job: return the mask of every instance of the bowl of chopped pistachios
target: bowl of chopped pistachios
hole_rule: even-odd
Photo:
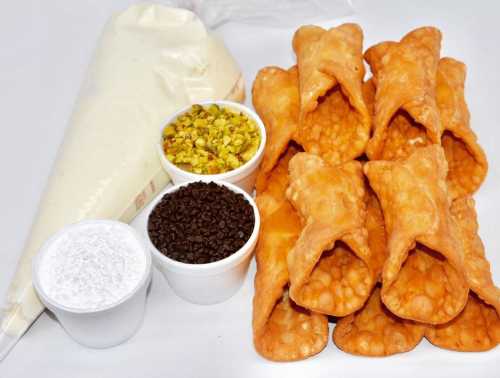
[[[258,167],[262,159],[266,140],[266,131],[263,123],[256,113],[244,105],[229,101],[207,101],[188,106],[173,114],[162,127],[158,149],[163,167],[175,184],[179,184],[191,181],[223,181],[233,183],[249,193],[253,191]]]

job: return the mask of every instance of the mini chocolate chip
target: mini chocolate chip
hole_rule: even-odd
[[[183,187],[176,191],[165,195],[152,211],[148,221],[148,232],[153,243],[164,255],[181,262],[193,264],[201,264],[217,261],[229,256],[241,248],[251,236],[255,222],[253,209],[243,195],[235,193],[223,186],[213,183],[195,182]]]

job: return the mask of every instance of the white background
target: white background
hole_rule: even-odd
[[[302,362],[281,364],[268,362],[257,355],[251,342],[251,303],[255,268],[252,264],[248,278],[240,293],[224,304],[206,307],[187,304],[175,296],[162,277],[156,272],[143,326],[135,337],[123,345],[107,350],[87,350],[69,339],[57,322],[46,314],[42,315],[0,366],[0,378],[23,377],[251,377],[346,377],[363,375],[446,377],[499,377],[500,347],[488,353],[455,353],[438,349],[423,341],[413,352],[384,359],[354,357],[339,351],[332,343],[318,356]],[[2,1],[0,13],[0,257],[0,297],[4,297],[55,156],[92,51],[104,23],[112,12],[123,9],[132,0],[39,1]],[[379,41],[399,39],[408,31],[421,25],[435,25],[444,32],[442,54],[466,61],[468,68],[466,95],[472,115],[472,125],[488,155],[490,166],[488,178],[476,197],[480,223],[480,233],[485,243],[496,281],[500,284],[500,234],[497,230],[500,216],[500,153],[497,146],[500,142],[500,59],[499,44],[500,4],[495,1],[354,1],[355,15],[349,19],[361,24],[365,34],[365,48]],[[268,29],[238,25],[227,25],[218,30],[242,68],[247,82],[247,93],[258,69],[267,65],[289,66],[294,62],[291,47],[292,29]],[[140,230],[145,219],[139,217],[133,224]],[[338,25],[340,20],[322,23],[328,26]]]

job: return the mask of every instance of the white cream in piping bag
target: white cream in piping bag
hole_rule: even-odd
[[[141,4],[133,6],[112,18],[105,28],[95,52],[76,104],[71,121],[43,197],[28,240],[9,290],[0,325],[0,360],[4,358],[10,349],[44,309],[33,289],[31,281],[31,261],[45,240],[62,227],[83,219],[98,218],[118,219],[127,222],[169,181],[161,167],[155,148],[160,127],[170,114],[181,107],[196,101],[225,98],[242,101],[244,92],[241,75],[235,63],[221,42],[209,35],[200,20],[191,12],[157,5]]]

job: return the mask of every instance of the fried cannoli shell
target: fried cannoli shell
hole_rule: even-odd
[[[493,281],[489,263],[485,255],[484,246],[478,234],[478,228],[477,215],[475,209],[475,203],[472,197],[465,197],[453,201],[450,211],[457,226],[463,248],[465,276],[470,287],[481,299],[495,308],[500,315],[500,289],[495,285]]]
[[[489,350],[497,346],[500,342],[500,318],[496,310],[484,302],[473,293],[471,293],[464,309],[458,316],[448,323],[431,327],[426,330],[425,336],[434,345],[442,348],[456,351],[469,352],[476,352]]]
[[[377,277],[379,277],[381,273],[388,254],[387,247],[387,237],[383,215],[381,206],[379,201],[372,189],[368,187],[367,192],[367,209],[365,225],[368,233],[368,243],[371,254],[372,262],[371,264]]]
[[[389,310],[399,317],[431,324],[446,323],[459,314],[465,305],[468,293],[468,287],[464,274],[463,250],[452,221],[446,183],[447,165],[443,150],[439,145],[416,149],[407,159],[398,161],[373,161],[365,164],[364,169],[371,186],[376,193],[382,206],[388,239],[388,257],[384,265],[382,276],[382,300]]]
[[[366,215],[365,190],[361,164],[355,160],[333,168],[319,157],[308,153],[299,153],[290,160],[290,186],[286,194],[303,219],[304,227],[299,238],[288,257],[288,265],[290,276],[290,296],[298,304],[317,312],[338,316],[344,316],[358,310],[367,299],[376,279],[375,268],[371,266],[373,261],[368,244],[368,234],[365,224]]]
[[[355,313],[343,318],[339,319],[333,332],[333,341],[343,351],[351,354],[365,356],[386,356],[409,351],[415,348],[424,336],[425,326],[412,321],[399,318],[386,309],[381,301],[380,296],[380,290],[377,286],[364,307]]]
[[[256,350],[265,358],[277,361],[289,361],[303,359],[320,352],[326,345],[328,337],[328,323],[326,317],[301,308],[293,303],[289,298],[286,288],[288,281],[288,273],[286,259],[288,252],[293,246],[300,232],[301,228],[299,217],[289,202],[284,202],[279,209],[263,220],[260,237],[256,251],[257,271],[255,278],[255,293],[253,301],[253,337]]]
[[[466,74],[466,66],[462,63],[451,58],[442,58],[439,62],[437,78],[437,84],[436,97],[444,133],[442,137],[442,144],[449,164],[448,181],[449,191],[452,198],[456,198],[472,194],[478,189],[486,177],[488,166],[486,155],[478,143],[476,136],[470,127],[470,117],[464,94],[464,89]]]
[[[470,293],[468,301],[462,313],[448,323],[428,328],[426,332],[426,338],[436,346],[457,351],[482,351],[491,349],[500,343],[500,289],[494,285],[489,264],[486,258],[483,245],[478,233],[478,226],[474,200],[470,196],[454,200],[451,206],[451,213],[456,225],[463,247],[466,279],[471,289],[474,293]]]
[[[372,117],[374,114],[375,99],[376,89],[373,78],[370,78],[370,79],[364,82],[362,87],[363,97],[369,113]]]
[[[328,30],[315,26],[303,26],[296,31],[293,41],[293,47],[297,57],[300,88],[300,121],[295,139],[306,151],[320,156],[332,165],[352,160],[363,153],[369,137],[371,120],[363,98],[362,83],[365,71],[363,66],[362,47],[363,36],[361,28],[355,24],[344,24]]]
[[[266,188],[264,192],[258,192],[256,198],[256,202],[260,212],[261,218],[264,219],[278,209],[287,200],[285,195],[289,182],[288,167],[290,159],[298,152],[297,148],[293,146],[289,146],[284,154],[278,161],[274,168],[269,172],[266,184]]]
[[[400,42],[383,42],[372,47],[366,51],[365,57],[371,68],[376,89],[374,116],[374,132],[366,148],[366,153],[371,160],[392,160],[408,156],[416,148],[431,144],[440,144],[442,129],[435,96],[436,78],[440,50],[441,34],[438,29],[431,27],[424,27],[415,30],[404,36]]]
[[[297,69],[295,66],[287,70],[276,67],[268,67],[261,69],[258,73],[253,85],[252,94],[253,104],[256,111],[264,123],[267,134],[267,144],[264,152],[264,156],[258,172],[256,183],[256,188],[257,194],[261,193],[265,190],[267,183],[269,174],[277,163],[280,157],[285,151],[297,128],[299,113],[299,100],[298,77]]]
[[[289,161],[296,151],[293,147],[289,147],[285,155],[281,157],[278,163],[270,173],[266,191],[257,195],[256,200],[261,216],[262,222],[258,245],[256,250],[257,272],[255,278],[255,293],[253,303],[253,332],[255,349],[264,357],[272,360],[283,361],[302,359],[317,353],[325,347],[328,336],[328,326],[326,316],[312,313],[296,305],[289,299],[287,286],[289,282],[287,263],[287,255],[298,237],[302,227],[298,214],[286,198],[285,193],[288,183],[288,167]]]

